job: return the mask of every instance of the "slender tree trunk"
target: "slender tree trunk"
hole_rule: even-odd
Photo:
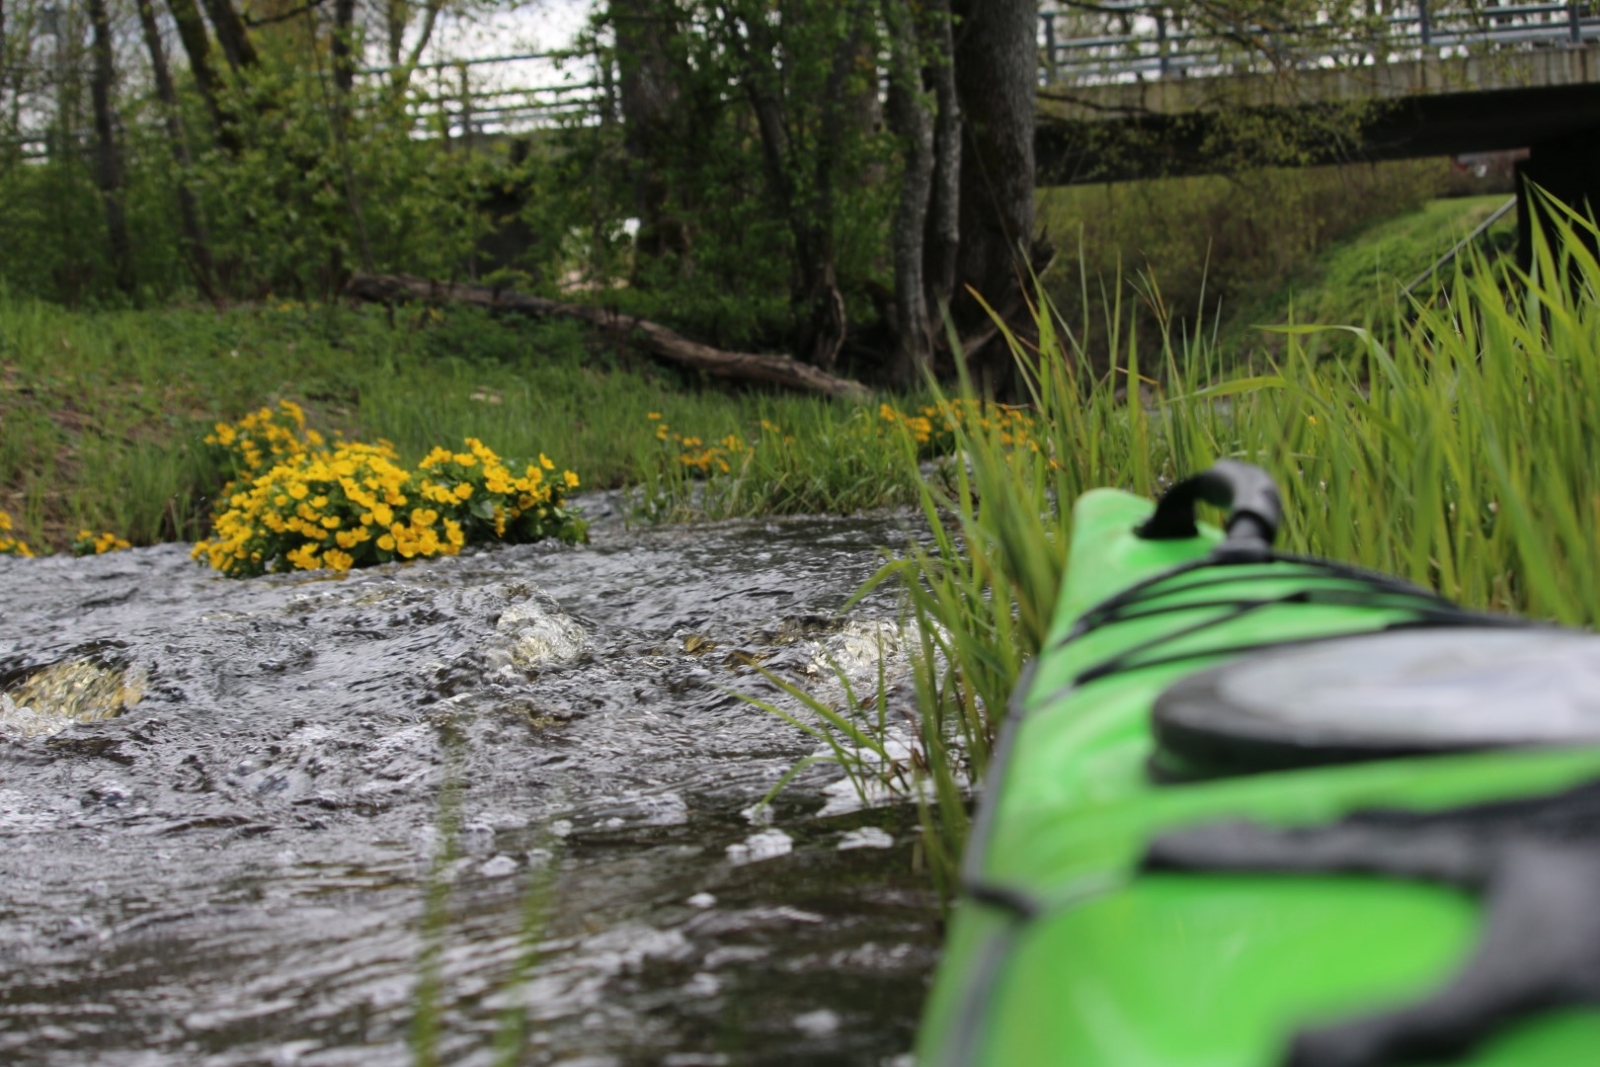
[[[423,20],[417,39],[412,48],[398,63],[390,67],[391,88],[396,102],[402,100],[408,87],[412,73],[421,59],[434,31],[444,0],[426,0]],[[397,56],[399,51],[399,40],[391,37],[391,45]],[[398,31],[403,37],[404,25],[402,21]],[[409,9],[402,8],[403,13]]]
[[[216,141],[231,153],[237,154],[241,146],[222,108],[219,97],[220,83],[212,62],[209,35],[203,18],[194,0],[166,0],[167,6],[173,17],[197,87],[209,115]]]
[[[218,42],[231,69],[236,72],[257,66],[258,57],[245,25],[231,0],[202,0],[216,34]]]
[[[928,77],[933,85],[936,103],[933,174],[926,246],[926,272],[931,306],[940,312],[949,305],[955,291],[960,245],[960,197],[962,166],[962,116],[955,78],[955,61],[950,0],[931,0],[926,9],[932,45]]]
[[[861,52],[863,32],[869,8],[865,2],[853,5],[850,27],[837,44],[824,93],[821,128],[811,158],[810,194],[801,200],[803,234],[799,251],[801,328],[798,349],[802,359],[826,370],[833,370],[848,328],[845,302],[838,286],[835,238],[835,170],[849,114],[846,81]]]
[[[742,49],[743,85],[756,119],[768,181],[792,234],[795,270],[792,300],[797,318],[796,356],[804,362],[830,369],[842,344],[845,328],[845,311],[832,260],[830,220],[818,213],[829,209],[826,193],[817,183],[832,181],[828,141],[837,128],[838,99],[827,100],[821,132],[812,155],[813,174],[810,193],[800,191],[793,170],[806,162],[796,160],[782,90],[782,77],[774,65],[779,48],[763,18],[736,16],[724,4],[723,15],[729,26],[731,43]],[[830,90],[840,81],[837,61],[829,80]]]
[[[960,236],[958,283],[980,294],[1004,320],[1028,333],[1024,282],[1027,278],[1034,220],[1034,157],[1037,0],[957,0],[954,11],[961,19],[954,38],[955,78],[965,125],[966,145],[961,171]],[[992,395],[1011,394],[1013,360],[1002,338],[995,337],[968,356],[978,386]],[[985,329],[989,318],[980,303],[967,294],[957,293],[952,313],[963,332]]]
[[[115,117],[112,98],[115,79],[112,34],[105,0],[88,0],[87,6],[92,28],[93,72],[91,82],[91,92],[95,129],[96,176],[106,215],[109,250],[117,287],[130,296],[137,296],[137,285],[132,258],[132,248],[123,206],[124,183],[121,162],[115,135]]]
[[[927,218],[934,173],[934,119],[923,91],[919,45],[914,13],[906,0],[881,0],[884,21],[889,30],[890,65],[887,110],[891,129],[901,139],[904,164],[901,190],[892,233],[895,291],[894,327],[896,350],[891,374],[898,385],[911,385],[932,366],[932,335],[924,271]]]
[[[346,107],[347,98],[354,85],[355,65],[352,46],[355,0],[335,0],[335,16],[331,46],[335,85],[341,110]]]
[[[189,184],[193,163],[182,124],[178,97],[168,64],[152,0],[137,0],[137,8],[144,40],[150,57],[153,74],[177,171],[176,192],[188,253],[187,258],[197,286],[207,298],[216,301],[217,295],[214,280],[214,268],[207,236],[196,199]]]
[[[387,53],[390,68],[396,67],[400,64],[404,33],[408,15],[408,6],[405,0],[388,0],[385,9],[385,18],[387,34]]]
[[[636,280],[644,263],[670,255],[678,256],[680,272],[686,269],[690,243],[687,225],[669,209],[673,191],[668,183],[669,158],[675,154],[681,124],[677,120],[682,95],[667,47],[670,36],[679,32],[676,0],[611,0],[611,14],[616,40],[616,54],[619,71],[618,94],[623,122],[623,140],[633,174],[635,208],[640,224],[636,240]]]

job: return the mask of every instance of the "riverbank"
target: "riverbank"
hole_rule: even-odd
[[[779,466],[767,472],[759,501],[749,484],[714,517],[748,511],[846,511],[914,500],[916,480],[869,435],[844,431],[876,414],[852,405],[707,387],[638,357],[580,325],[494,318],[471,310],[420,310],[391,315],[381,309],[277,304],[219,310],[192,306],[133,311],[68,311],[46,303],[0,297],[0,510],[12,514],[19,536],[39,550],[65,550],[81,528],[111,530],[137,544],[197,540],[206,528],[210,498],[227,480],[221,457],[203,441],[216,424],[285,399],[303,406],[311,425],[330,436],[392,441],[404,462],[413,464],[435,446],[477,437],[506,457],[532,458],[542,453],[579,472],[585,487],[654,486],[657,507],[683,510],[682,475],[718,441],[776,432],[786,448],[768,450]]]

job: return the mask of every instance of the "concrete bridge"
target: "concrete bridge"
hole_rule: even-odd
[[[1218,164],[1205,146],[1222,129],[1220,117],[1243,111],[1308,122],[1331,109],[1354,106],[1356,140],[1310,144],[1303,158],[1307,164],[1409,158],[1526,148],[1519,172],[1569,203],[1600,205],[1600,15],[1590,3],[1514,3],[1509,0],[1378,0],[1358,27],[1213,27],[1208,31],[1182,26],[1164,4],[1083,0],[1047,6],[1042,14],[1038,149],[1040,185],[1206,172]]]

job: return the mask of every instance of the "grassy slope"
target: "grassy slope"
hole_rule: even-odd
[[[1507,200],[1501,195],[1432,200],[1418,209],[1369,225],[1348,239],[1331,246],[1286,285],[1223,309],[1219,344],[1224,352],[1243,352],[1262,344],[1257,327],[1294,321],[1321,324],[1363,324],[1380,319],[1392,309],[1401,289],[1419,276]],[[1515,216],[1510,213],[1497,222],[1479,244],[1479,248],[1509,249],[1514,238]],[[1419,286],[1419,296],[1432,292],[1430,283]]]
[[[268,307],[227,310],[174,308],[136,312],[75,312],[0,295],[0,503],[35,549],[64,548],[80,526],[114,530],[138,543],[196,537],[222,473],[201,440],[212,424],[282,398],[301,401],[318,428],[392,440],[409,463],[434,446],[474,435],[507,457],[528,458],[543,452],[580,473],[587,487],[614,485],[646,475],[662,453],[647,413],[659,411],[674,428],[709,439],[749,431],[764,417],[790,428],[825,434],[850,411],[805,398],[749,395],[685,388],[675,374],[622,358],[609,345],[577,326],[494,319],[469,311],[404,313],[391,323],[382,309]]]
[[[619,358],[614,349],[577,326],[494,319],[468,310],[404,313],[391,321],[384,310],[277,306],[230,310],[175,308],[136,312],[76,312],[0,295],[0,502],[35,548],[64,548],[80,526],[112,530],[138,543],[198,537],[222,473],[200,441],[213,423],[283,397],[304,403],[316,426],[357,436],[389,438],[411,462],[432,447],[475,435],[506,456],[526,459],[541,451],[578,470],[589,487],[635,482],[661,472],[661,451],[646,413],[659,411],[676,430],[712,441],[732,432],[748,436],[763,417],[798,435],[798,442],[719,502],[724,513],[846,509],[905,498],[916,490],[890,472],[898,466],[873,445],[873,435],[848,432],[849,409],[798,397],[731,396],[721,391],[685,389],[676,375]],[[1219,348],[1235,355],[1260,346],[1253,324],[1288,320],[1359,323],[1384,311],[1385,301],[1502,201],[1500,196],[1441,201],[1372,226],[1318,258],[1299,280],[1231,312]],[[667,494],[680,502],[689,497],[680,483]]]

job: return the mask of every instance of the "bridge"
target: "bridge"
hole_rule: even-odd
[[[1585,3],[1519,3],[1512,0],[1365,0],[1361,18],[1299,26],[1184,22],[1181,8],[1140,0],[1068,0],[1041,11],[1038,158],[1040,184],[1062,184],[1205,172],[1219,166],[1210,145],[1242,111],[1300,122],[1301,129],[1317,129],[1317,117],[1343,111],[1358,136],[1303,144],[1298,162],[1325,163],[1424,157],[1527,148],[1518,171],[1568,203],[1600,205],[1600,13]]]

